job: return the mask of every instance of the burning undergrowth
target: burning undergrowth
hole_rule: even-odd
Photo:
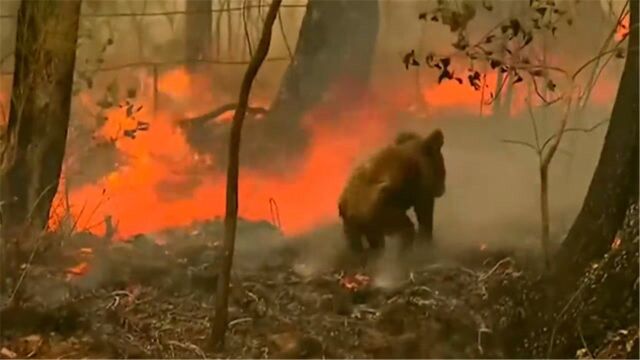
[[[488,296],[487,283],[491,278],[515,271],[512,263],[486,264],[472,270],[460,265],[426,264],[395,283],[393,287],[379,287],[371,270],[344,270],[330,258],[326,267],[311,274],[302,274],[305,260],[299,244],[286,240],[276,228],[267,223],[241,221],[239,229],[230,311],[231,316],[227,350],[223,356],[260,358],[321,357],[454,357],[504,356],[489,331],[496,320],[482,311]],[[3,312],[3,352],[17,356],[54,357],[66,356],[113,357],[200,357],[216,355],[205,350],[213,301],[219,252],[218,243],[209,240],[222,238],[222,224],[219,220],[150,235],[138,235],[121,242],[114,242],[85,233],[76,235],[59,248],[57,253],[50,252],[31,264],[24,282],[20,309],[5,308]],[[329,243],[338,239],[324,239]]]
[[[551,324],[563,324],[555,334],[569,353],[618,356],[632,353],[638,337],[627,308],[612,313],[605,308],[620,294],[604,297],[584,296],[569,314],[587,324],[603,324],[584,328],[589,344],[586,348],[576,339],[572,321],[544,323],[538,312],[544,313],[545,288],[520,258],[479,249],[454,257],[437,254],[440,258],[409,265],[407,274],[383,285],[375,269],[344,267],[339,257],[324,257],[326,267],[305,273],[304,242],[319,241],[319,236],[333,234],[329,228],[293,242],[269,223],[240,221],[230,300],[230,322],[225,353],[207,351],[210,318],[213,314],[214,292],[220,249],[216,239],[222,238],[222,221],[216,220],[154,234],[134,236],[126,241],[115,242],[86,233],[78,233],[58,247],[35,257],[24,279],[19,308],[2,308],[2,357],[178,358],[223,357],[242,358],[445,358],[484,358],[527,357],[539,352],[551,334]],[[597,292],[598,286],[619,286],[621,278],[626,283],[619,291],[632,290],[636,276],[624,269],[637,265],[637,210],[636,206],[630,214],[619,241],[605,259],[582,279]],[[596,269],[607,269],[612,266],[621,270],[612,279],[602,278]],[[324,237],[325,247],[335,247],[339,238]],[[610,314],[595,322],[591,320],[598,314]]]

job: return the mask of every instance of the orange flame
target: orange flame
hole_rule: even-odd
[[[89,264],[86,262],[81,262],[81,263],[75,266],[71,267],[67,269],[66,270],[67,273],[72,275],[79,276],[86,274],[89,269]]]

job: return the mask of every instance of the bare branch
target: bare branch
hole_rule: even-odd
[[[621,44],[623,40],[622,40],[617,43],[615,47],[609,50],[600,53],[590,59],[586,62],[572,75],[571,80],[575,80],[578,75],[587,67],[592,63],[600,59],[606,55],[609,54],[617,52],[620,44]]]
[[[186,128],[193,126],[203,125],[205,123],[211,120],[214,120],[223,114],[229,111],[236,110],[239,104],[235,103],[229,103],[202,115],[193,118],[189,118],[185,119],[179,121],[181,127]],[[260,107],[247,107],[246,113],[259,114],[267,114],[267,109]]]
[[[248,49],[249,55],[251,57],[253,56],[253,52],[250,35],[249,33],[246,14],[249,7],[247,5],[247,0],[243,1],[242,11],[241,16],[242,14],[242,19],[245,38]]]
[[[527,108],[529,115],[530,121],[533,129],[535,142],[536,151],[539,155],[541,153],[541,149],[540,145],[539,136],[536,120],[534,116],[533,111],[531,104],[531,99],[527,97]]]
[[[529,148],[533,150],[537,153],[538,151],[538,149],[533,145],[529,143],[524,141],[514,140],[505,139],[501,139],[501,142],[516,145],[520,145]]]
[[[588,128],[567,128],[562,131],[562,133],[577,132],[589,133],[595,130],[601,126],[607,123],[608,123],[609,119],[606,119],[599,122]],[[546,139],[542,146],[542,150],[544,150],[547,145],[554,139],[559,135],[555,134]]]
[[[554,104],[561,100],[563,98],[562,96],[558,96],[558,97],[552,100],[549,100],[541,93],[537,82],[535,76],[529,73],[531,79],[534,86],[534,90],[537,96],[543,101],[546,106],[549,106]]]
[[[570,92],[568,96],[566,108],[565,113],[561,120],[560,128],[557,133],[552,142],[550,142],[550,147],[548,151],[544,155],[541,162],[541,166],[546,168],[549,164],[555,153],[559,145],[566,128],[571,111],[571,107],[573,99],[573,94]],[[543,150],[547,143],[546,141],[542,148]]]

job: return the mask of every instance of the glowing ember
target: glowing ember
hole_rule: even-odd
[[[92,255],[93,253],[93,249],[91,248],[81,248],[80,251],[81,254],[86,255]]]
[[[89,264],[87,262],[83,262],[73,267],[71,267],[67,269],[66,270],[67,273],[72,275],[79,276],[86,274],[89,268]]]
[[[616,237],[612,243],[611,248],[612,249],[618,249],[620,247],[621,243],[621,239],[618,237]]]
[[[360,274],[356,274],[352,276],[345,276],[340,279],[340,284],[347,289],[351,291],[355,291],[364,287],[370,284],[371,278],[365,275]]]
[[[629,24],[630,20],[629,13],[622,18],[622,19],[618,25],[616,30],[615,37],[615,41],[619,41],[623,39],[628,35],[629,31]]]

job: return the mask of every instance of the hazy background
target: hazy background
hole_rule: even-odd
[[[539,228],[539,186],[537,157],[530,149],[500,142],[505,139],[532,141],[533,136],[527,113],[521,109],[505,119],[480,113],[480,104],[471,105],[466,101],[458,102],[452,97],[437,98],[436,73],[421,69],[404,70],[401,57],[411,49],[423,54],[428,51],[445,52],[455,38],[441,25],[418,21],[418,12],[434,7],[435,1],[400,1],[380,0],[380,25],[371,90],[376,97],[371,107],[387,105],[396,111],[384,113],[385,135],[376,140],[377,146],[362,146],[350,167],[368,156],[401,129],[413,129],[425,134],[438,126],[445,132],[445,145],[443,149],[447,167],[447,194],[436,203],[435,234],[438,246],[455,249],[465,246],[506,246],[537,251]],[[74,97],[72,127],[86,129],[70,133],[68,156],[83,152],[97,126],[94,103],[114,80],[123,88],[133,87],[148,95],[152,70],[145,63],[169,63],[159,68],[162,76],[180,67],[184,44],[184,16],[122,16],[117,14],[181,11],[184,7],[184,1],[119,1],[84,1],[78,53],[77,68],[117,68],[112,70],[95,72],[93,88]],[[572,133],[567,135],[551,166],[550,183],[551,228],[553,241],[559,241],[567,230],[580,207],[600,152],[606,125],[590,133]],[[572,29],[560,29],[557,39],[547,39],[548,58],[555,65],[572,70],[595,54],[614,24],[614,17],[607,11],[607,1],[583,1],[577,7],[574,1],[561,1],[576,16]],[[197,115],[236,98],[244,69],[243,65],[213,65],[197,76],[198,81],[184,86],[197,90],[181,91],[178,97],[168,88],[161,91],[166,97],[158,109],[175,118]],[[294,51],[304,8],[282,8],[281,13],[284,32],[274,30],[269,58],[277,59],[264,64],[255,82],[252,101],[267,105],[277,90],[289,57],[284,38]],[[282,222],[301,212],[311,212],[313,231],[297,231],[292,234],[298,241],[306,239],[302,261],[312,268],[325,263],[343,246],[336,212],[331,216],[330,209],[314,215],[315,202],[299,195],[299,203]],[[581,118],[572,118],[572,126],[588,127],[609,117],[623,62],[613,60],[596,86],[601,89]],[[0,84],[0,101],[7,112],[13,59],[8,55],[13,49],[17,0],[0,2],[0,55],[3,60]],[[228,61],[247,61],[249,57],[240,20],[241,12],[223,16],[219,36],[214,34],[213,58]],[[496,15],[483,18],[474,23],[478,33],[495,23],[496,18],[519,12],[526,2],[494,1]],[[543,139],[553,133],[559,117],[559,105],[545,110],[536,108]],[[118,168],[118,150],[94,152],[77,167],[92,166],[104,159],[107,167]],[[269,256],[268,246],[262,253],[255,250],[273,241],[254,234],[244,240],[256,243],[251,249],[252,256]],[[183,168],[178,175],[201,180],[222,175],[207,173],[185,174]],[[193,199],[204,205],[222,209],[221,199]],[[109,37],[115,43],[106,50],[101,64],[95,59]],[[316,179],[307,192],[322,192],[322,179]],[[261,27],[257,23],[250,26],[254,47]],[[357,137],[350,126],[343,134],[336,128],[336,136]],[[288,5],[305,5],[305,0],[283,2]],[[188,193],[176,197],[197,198],[197,193]],[[426,106],[424,111],[415,111],[416,103]],[[232,7],[241,7],[243,1],[231,1]],[[268,208],[264,205],[264,219],[270,220]],[[574,159],[570,169],[568,153],[574,153]],[[172,81],[168,87],[175,88],[181,81]],[[119,64],[140,64],[119,69]],[[114,16],[95,16],[96,13],[110,13]],[[613,1],[615,9],[624,1]],[[368,127],[367,121],[359,121],[360,126]],[[332,156],[342,157],[339,148]],[[67,172],[68,179],[73,179],[74,173]],[[177,207],[176,214],[185,208]],[[249,197],[240,201],[251,202]]]

